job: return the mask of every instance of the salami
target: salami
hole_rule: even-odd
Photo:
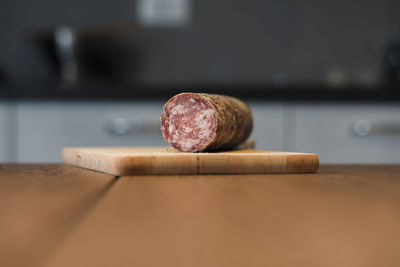
[[[164,106],[161,117],[161,129],[164,139],[174,148],[183,152],[195,152],[232,149],[245,141],[249,136],[253,127],[253,118],[249,106],[240,100],[232,97],[214,94],[194,93],[181,93],[171,98]]]

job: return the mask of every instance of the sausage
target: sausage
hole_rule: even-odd
[[[196,93],[181,93],[171,98],[164,106],[161,116],[161,131],[166,142],[170,143],[173,148],[183,152],[194,152],[220,150],[226,150],[234,148],[247,140],[253,128],[253,117],[249,106],[240,100],[232,97],[214,94]]]

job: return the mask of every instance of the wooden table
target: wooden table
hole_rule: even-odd
[[[321,166],[318,174],[262,175],[147,176],[114,177],[104,174],[62,165],[0,165],[0,266],[387,266],[400,266],[400,166],[354,166]]]

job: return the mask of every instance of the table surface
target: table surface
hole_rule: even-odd
[[[400,266],[400,165],[323,165],[317,174],[223,175],[181,176],[130,176],[118,177],[63,165],[29,165],[5,164],[0,166],[0,266]]]

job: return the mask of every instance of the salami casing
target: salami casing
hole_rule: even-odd
[[[249,106],[240,100],[232,97],[222,95],[198,93],[181,93],[171,98],[164,106],[161,117],[161,129],[164,139],[174,148],[180,151],[187,152],[194,152],[232,149],[247,140],[253,128],[253,118]]]

